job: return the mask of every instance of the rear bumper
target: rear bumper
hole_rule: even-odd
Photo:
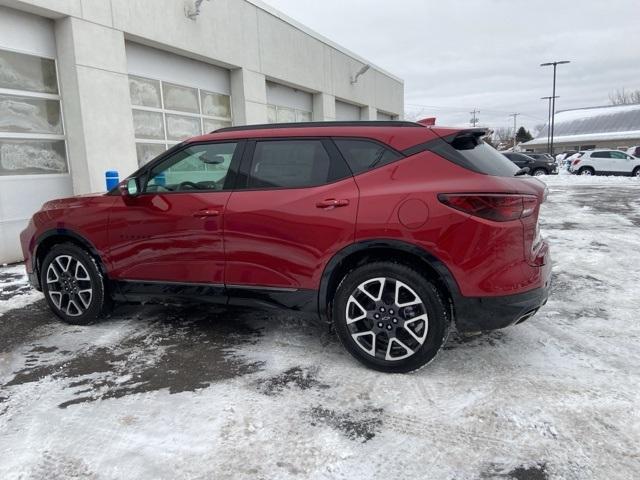
[[[537,288],[521,293],[512,295],[488,297],[469,297],[459,296],[453,299],[456,325],[458,330],[462,332],[474,332],[500,329],[523,322],[531,317],[546,303],[549,296],[551,285],[551,259],[547,248],[544,253],[544,262],[540,267],[540,276],[541,286]]]

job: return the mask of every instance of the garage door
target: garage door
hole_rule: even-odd
[[[57,69],[55,40],[52,21],[6,8],[0,6],[0,263],[22,260],[22,254],[19,244],[19,233],[26,225],[30,217],[47,200],[72,195],[72,184],[69,172]]]
[[[268,122],[272,123],[307,122],[312,120],[312,110],[313,98],[312,94],[273,82],[266,82],[267,96]]]
[[[139,165],[143,165],[173,145],[187,138],[209,132],[232,124],[229,71],[219,67],[160,50],[129,42],[126,46],[129,81],[136,141],[136,147]]]
[[[377,120],[382,121],[390,121],[394,120],[394,116],[392,115],[378,110],[377,113]]]
[[[361,119],[361,111],[359,106],[344,102],[340,101],[336,101],[335,105],[336,113],[336,120],[341,121],[357,121]]]

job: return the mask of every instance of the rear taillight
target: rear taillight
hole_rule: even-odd
[[[572,166],[574,166],[580,163],[581,159],[579,158],[576,159],[572,161]]]
[[[486,219],[501,222],[515,220],[532,215],[535,211],[538,205],[538,197],[531,195],[503,194],[439,194],[438,199],[444,204],[459,211]]]

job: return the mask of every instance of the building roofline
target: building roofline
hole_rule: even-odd
[[[630,130],[632,131],[614,132],[607,132],[557,136],[554,137],[554,144],[574,142],[585,142],[590,141],[599,142],[606,141],[620,141],[636,139],[640,139],[640,130]],[[547,142],[547,136],[542,137],[538,137],[527,142],[519,144],[525,146],[545,145]]]
[[[383,74],[404,85],[404,80],[384,69],[378,66],[361,56],[338,44],[280,11],[260,0],[245,0],[256,7],[277,18],[306,34],[316,39],[338,51],[364,64],[368,64],[374,69]]]
[[[572,111],[587,110],[602,109],[606,108],[627,107],[635,107],[640,108],[640,103],[634,104],[611,105],[603,105],[587,107],[583,107],[561,110],[555,112],[556,115],[560,113]]]
[[[209,133],[219,133],[240,131],[298,128],[320,128],[343,127],[413,127],[426,128],[425,126],[418,123],[406,121],[331,121],[309,122],[276,123],[272,124],[262,124],[248,125],[225,127]]]

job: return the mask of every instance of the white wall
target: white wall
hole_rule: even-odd
[[[25,227],[32,214],[40,208],[44,202],[53,198],[72,195],[72,183],[70,174],[42,174],[34,175],[0,176],[0,264],[20,260],[22,256],[19,240],[19,234]],[[54,33],[54,23],[50,20],[5,8],[0,6],[0,49],[9,50],[51,58],[56,58],[56,45]]]

